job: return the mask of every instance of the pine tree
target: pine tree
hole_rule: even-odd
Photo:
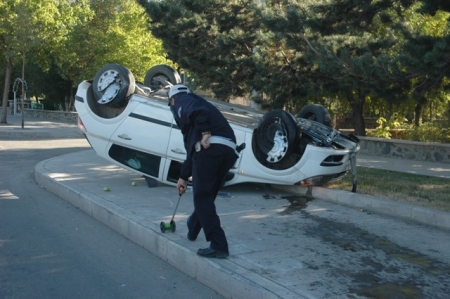
[[[193,0],[179,1],[175,0],[157,1],[149,1],[141,0],[140,3],[144,6],[152,21],[151,26],[152,33],[157,37],[163,40],[163,45],[168,54],[168,58],[174,61],[182,68],[188,71],[190,75],[194,80],[193,84],[210,88],[220,98],[225,99],[232,95],[238,96],[246,93],[250,88],[251,79],[255,73],[255,68],[252,55],[259,23],[257,19],[256,11],[253,7],[253,0],[230,1],[224,0]]]
[[[449,8],[445,1],[394,0],[333,0],[329,1],[313,0],[268,0],[262,5],[255,4],[253,0],[231,1],[218,0],[150,1],[141,0],[152,20],[151,29],[155,36],[161,38],[170,58],[184,68],[196,79],[195,83],[210,88],[221,98],[246,94],[253,90],[258,91],[256,99],[272,108],[284,108],[294,112],[306,103],[324,98],[343,99],[351,105],[356,135],[365,135],[364,104],[368,98],[384,99],[390,103],[408,100],[411,94],[420,104],[431,88],[443,88],[443,78],[448,77],[448,35],[434,36],[426,32],[417,35],[417,29],[408,25],[416,14],[434,14]]]
[[[418,126],[422,123],[423,112],[426,106],[442,92],[448,92],[449,88],[447,77],[448,79],[450,75],[450,2],[446,1],[426,1],[424,2],[416,1],[410,8],[417,13],[413,18],[414,26],[403,28],[403,32],[406,38],[406,41],[399,56],[399,60],[412,83],[412,95],[416,103],[415,110],[415,125]]]
[[[272,97],[277,98],[282,106],[284,101],[290,101],[302,105],[308,100],[322,97],[345,98],[351,106],[355,132],[359,135],[365,135],[365,126],[363,115],[365,99],[369,96],[385,94],[387,90],[399,91],[391,85],[408,84],[407,80],[402,80],[400,76],[394,79],[390,78],[392,69],[392,56],[395,52],[396,40],[393,34],[393,19],[401,17],[401,7],[399,3],[393,5],[393,1],[372,1],[368,0],[352,1],[313,1],[278,1],[277,5],[269,6],[261,11],[263,23],[273,34],[276,40],[269,46],[264,49],[263,61],[268,61],[272,55],[271,63],[264,65],[269,69],[264,73],[271,73]],[[262,83],[261,88],[268,85]],[[269,54],[274,51],[276,55]],[[281,71],[277,74],[277,68]]]

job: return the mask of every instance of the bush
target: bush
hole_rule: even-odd
[[[44,109],[46,110],[59,111],[63,110],[61,103],[56,102],[51,100],[47,100],[41,100],[40,103],[44,105]]]
[[[382,138],[391,139],[393,131],[397,131],[411,128],[409,127],[411,126],[407,123],[407,119],[400,117],[395,113],[388,121],[383,117],[379,117],[377,120],[378,125],[375,130],[368,131],[366,132],[367,136],[374,137]],[[399,134],[395,134],[394,138],[398,138]]]
[[[423,123],[420,127],[416,127],[408,131],[407,136],[408,140],[418,141],[423,142],[431,142],[450,143],[450,127],[449,129],[450,123],[448,122],[428,122],[424,124]]]
[[[424,123],[419,127],[415,127],[412,125],[407,123],[407,120],[394,115],[388,122],[384,117],[377,118],[378,127],[374,130],[367,130],[366,134],[370,137],[374,137],[390,139],[392,138],[399,139],[423,142],[429,142],[450,143],[450,121],[437,121]]]
[[[383,117],[381,117],[377,119],[377,121],[378,125],[375,130],[371,130],[366,132],[366,135],[370,137],[374,137],[390,139],[391,137],[390,128],[385,125],[386,121],[387,120]]]

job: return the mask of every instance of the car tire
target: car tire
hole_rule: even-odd
[[[317,104],[309,104],[302,107],[302,108],[298,113],[296,116],[298,118],[302,118],[312,120],[323,124],[329,127],[332,127],[331,117],[329,112],[324,106]]]
[[[171,67],[167,65],[156,65],[148,70],[144,78],[144,85],[148,87],[153,91],[155,91],[166,88],[168,84],[163,83],[168,81],[172,85],[181,84],[181,78],[179,74],[176,70]]]
[[[289,155],[296,147],[301,137],[301,129],[299,123],[293,115],[283,110],[275,109],[264,114],[258,126],[253,135],[253,140],[252,145],[255,156],[260,163],[264,165],[277,164],[281,163],[283,159]]]
[[[93,81],[93,89],[94,97],[98,104],[102,105],[106,105],[110,107],[120,107],[124,105],[128,99],[135,91],[135,79],[132,73],[126,68],[118,64],[107,64],[100,69],[96,74]]]

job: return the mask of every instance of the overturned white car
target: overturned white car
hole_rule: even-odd
[[[165,65],[159,65],[152,68],[147,72],[143,83],[136,82],[131,72],[123,66],[116,64],[108,64],[99,70],[93,80],[80,82],[76,95],[75,107],[79,117],[79,125],[92,147],[98,155],[126,169],[161,182],[173,185],[177,182],[180,168],[186,156],[182,135],[174,120],[167,102],[167,87],[181,82],[180,76],[174,69]],[[287,185],[299,184],[304,185],[321,185],[327,182],[339,179],[352,169],[353,191],[356,191],[356,153],[359,149],[357,137],[331,128],[330,115],[324,107],[319,105],[305,105],[296,116],[282,110],[274,110],[263,113],[250,108],[210,99],[226,117],[234,130],[241,155],[226,177],[225,185],[252,182]]]

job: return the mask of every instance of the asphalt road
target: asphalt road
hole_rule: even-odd
[[[30,140],[0,140],[0,298],[174,298],[223,298],[216,293],[168,264],[75,207],[39,186],[34,179],[34,168],[37,163],[43,160],[88,148],[88,143],[83,139],[77,139],[70,136],[66,139]]]

